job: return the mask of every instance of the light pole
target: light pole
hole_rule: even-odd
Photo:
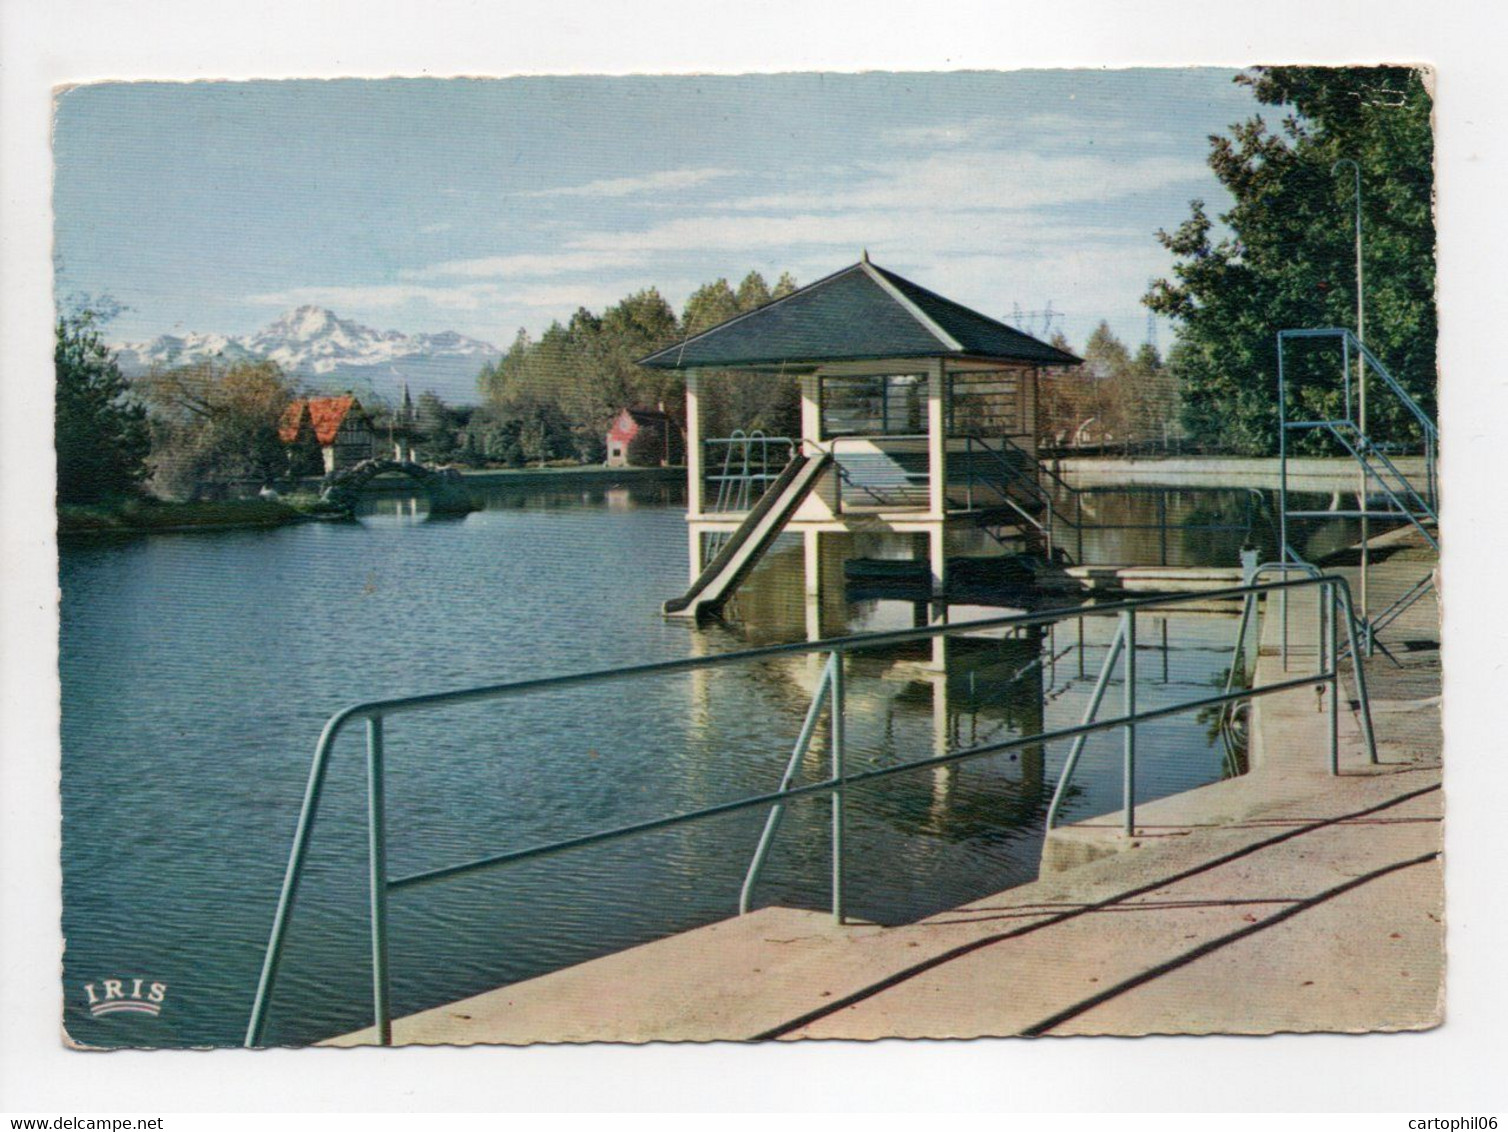
[[[1361,175],[1358,161],[1348,158],[1336,160],[1332,167],[1332,176],[1344,165],[1351,165],[1354,177],[1354,217],[1357,339],[1360,344],[1365,345],[1363,247]],[[1360,472],[1359,487],[1360,534],[1361,538],[1359,599],[1363,620],[1367,617],[1368,607],[1367,598],[1369,563],[1369,521],[1367,515],[1367,475],[1364,467]],[[1357,366],[1359,449],[1365,458],[1368,435],[1366,372],[1365,358],[1358,349]]]

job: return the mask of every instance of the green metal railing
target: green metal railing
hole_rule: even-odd
[[[1433,588],[1432,572],[1419,579],[1383,610],[1374,614],[1368,604],[1369,521],[1373,519],[1411,524],[1430,547],[1439,552],[1438,525],[1439,491],[1436,468],[1439,440],[1435,423],[1375,355],[1350,328],[1285,329],[1277,332],[1277,365],[1280,479],[1279,500],[1279,552],[1285,561],[1304,562],[1302,555],[1290,543],[1290,520],[1354,518],[1361,520],[1360,624],[1368,654],[1381,631]],[[1361,475],[1357,510],[1316,512],[1289,506],[1288,473],[1290,434],[1327,434],[1358,466]],[[1340,369],[1340,412],[1321,419],[1290,419],[1286,347],[1294,341],[1338,341]],[[1368,432],[1360,372],[1354,386],[1351,371],[1354,360],[1360,370],[1379,380],[1418,431],[1418,453],[1423,463],[1423,484],[1418,488]],[[1385,499],[1387,507],[1375,508],[1370,499],[1375,491]]]
[[[360,703],[343,709],[327,720],[316,745],[245,1038],[248,1048],[263,1045],[269,1010],[336,740],[351,725],[365,724],[366,743],[369,911],[373,1014],[378,1043],[392,1043],[388,941],[389,896],[420,885],[765,806],[771,810],[740,893],[739,907],[745,911],[785,807],[797,798],[827,796],[830,804],[831,906],[835,920],[844,921],[844,840],[846,795],[850,788],[918,770],[951,765],[993,754],[1068,739],[1078,741],[1049,816],[1054,816],[1085,736],[1118,728],[1125,729],[1124,786],[1127,831],[1134,828],[1136,728],[1142,723],[1297,688],[1328,685],[1331,689],[1330,770],[1338,771],[1337,722],[1339,677],[1334,637],[1337,613],[1343,614],[1353,657],[1357,655],[1349,591],[1343,578],[1325,576],[1263,583],[1204,593],[1171,595],[1033,612],[976,621],[773,646],[710,657],[693,658]],[[826,666],[784,776],[774,791],[393,878],[388,874],[384,724],[392,716],[671,673],[685,673],[802,654],[826,654]],[[960,634],[1017,630],[1061,621],[1106,616],[1119,617],[1127,687],[1123,714],[1103,721],[1087,716],[1081,724],[1004,739],[855,773],[845,766],[845,660],[853,653]],[[1152,709],[1138,708],[1135,698],[1136,617],[1144,611],[1226,600],[1242,600],[1310,588],[1331,613],[1321,621],[1320,670],[1258,688],[1237,690]],[[827,780],[794,785],[795,773],[825,710],[829,725],[830,772]],[[1366,738],[1376,761],[1362,672],[1355,669]],[[1094,700],[1096,710],[1108,678],[1108,661]],[[1326,632],[1332,644],[1324,653]]]

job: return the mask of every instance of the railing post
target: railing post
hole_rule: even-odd
[[[1324,637],[1329,636],[1328,662],[1330,700],[1329,709],[1330,772],[1333,777],[1339,775],[1339,744],[1338,740],[1340,688],[1339,679],[1339,648],[1335,635],[1337,607],[1339,603],[1337,587],[1332,582],[1322,588],[1329,599],[1325,604],[1326,613],[1321,626],[1322,650]],[[1321,673],[1326,672],[1326,660],[1322,657],[1320,669]]]
[[[832,688],[833,672],[839,662],[837,653],[830,653],[778,788],[781,794],[789,789],[799,770],[801,761],[809,748]],[[739,915],[747,914],[751,909],[753,891],[784,813],[785,803],[777,801],[772,807],[749,867],[740,894]]]
[[[831,825],[832,847],[831,875],[832,891],[832,911],[835,923],[844,923],[844,841],[845,791],[842,784],[845,773],[845,739],[844,728],[845,696],[844,653],[835,650],[832,655],[830,723],[832,778],[836,786],[831,796]]]
[[[1317,635],[1317,675],[1327,672],[1327,606],[1329,598],[1329,585],[1315,586]]]
[[[1075,494],[1074,498],[1075,508],[1076,542],[1077,565],[1085,565],[1083,543],[1083,532],[1082,503],[1080,495]]]
[[[1134,720],[1136,712],[1136,635],[1135,608],[1123,611],[1124,639],[1124,713],[1128,720],[1124,727],[1123,779],[1124,809],[1124,832],[1127,837],[1134,836],[1135,820],[1135,783],[1136,727]]]
[[[1167,512],[1167,499],[1165,491],[1159,491],[1158,496],[1159,531],[1160,537],[1160,563],[1163,567],[1168,565]]]
[[[1288,607],[1288,590],[1280,590],[1278,595],[1280,608],[1281,635],[1281,663],[1283,672],[1287,672],[1289,668],[1289,630]]]
[[[973,438],[971,434],[966,438],[966,461],[968,469],[968,474],[965,482],[966,486],[966,506],[969,511],[974,511],[974,482],[976,473],[975,460],[972,450]]]
[[[1357,688],[1361,722],[1364,736],[1369,752],[1369,760],[1373,765],[1378,763],[1375,735],[1372,726],[1369,698],[1363,662],[1363,655],[1359,649],[1356,628],[1357,621],[1355,611],[1348,591],[1342,588],[1338,580],[1335,585],[1342,599],[1350,656]]]
[[[1095,721],[1112,673],[1125,642],[1125,622],[1123,617],[1113,636],[1099,675],[1084,713],[1082,724],[1087,725]],[[1075,737],[1048,808],[1045,827],[1049,832],[1054,828],[1059,810],[1087,739],[1087,732]],[[1079,634],[1079,678],[1084,677],[1084,616],[1081,612],[1077,617]]]
[[[388,1046],[392,1044],[390,1009],[387,934],[387,900],[388,892],[385,835],[383,716],[375,715],[368,719],[367,732],[371,943],[374,1019],[378,1045]]]
[[[263,1041],[273,990],[280,965],[285,940],[300,884],[303,868],[318,812],[331,747],[339,728],[340,716],[326,724],[316,747],[272,926],[244,1043],[246,1048],[258,1048]]]

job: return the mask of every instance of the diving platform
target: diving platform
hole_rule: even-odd
[[[689,563],[689,590],[666,604],[665,613],[693,617],[716,611],[729,599],[772,540],[783,531],[804,536],[808,565],[818,562],[821,537],[832,532],[877,531],[925,536],[934,594],[946,588],[950,534],[983,532],[997,554],[1016,549],[1051,554],[1052,504],[1036,454],[1038,388],[1043,370],[1077,366],[1082,360],[871,263],[866,253],[860,262],[641,360],[644,366],[685,372],[686,390]],[[775,441],[756,433],[743,439],[746,470],[751,443],[758,445],[757,469],[738,484],[727,462],[739,438],[704,438],[701,389],[709,373],[767,384],[773,395],[781,382],[799,383],[800,438]],[[769,463],[771,445],[790,453],[791,479],[776,478]]]

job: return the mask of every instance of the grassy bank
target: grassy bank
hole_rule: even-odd
[[[58,531],[60,535],[105,534],[133,534],[174,531],[277,527],[317,517],[322,513],[317,500],[276,500],[254,499],[213,502],[171,502],[148,499],[84,505],[60,505],[58,509]]]

